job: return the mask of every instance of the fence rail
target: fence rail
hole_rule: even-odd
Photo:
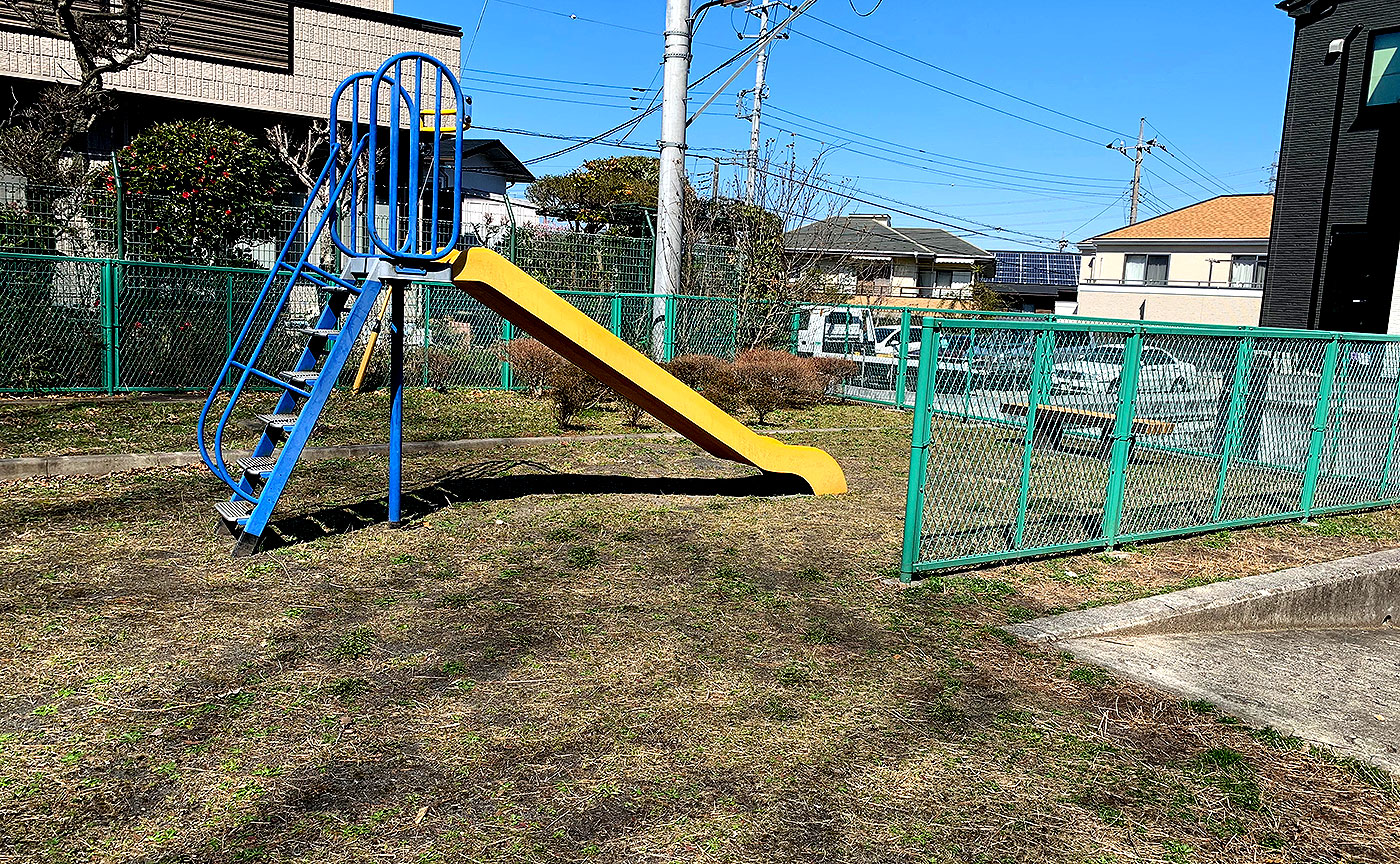
[[[1046,554],[1081,550],[1400,502],[1397,449],[1400,433],[1400,342],[1395,337],[1187,325],[993,320],[965,321],[925,318],[911,340],[922,350],[905,368],[915,401],[902,576]]]

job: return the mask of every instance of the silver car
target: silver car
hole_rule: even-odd
[[[1118,390],[1122,378],[1124,363],[1124,347],[1117,345],[1101,345],[1090,350],[1076,361],[1056,366],[1052,374],[1052,382],[1055,390],[1068,393],[1109,394]],[[1161,348],[1149,346],[1142,349],[1138,378],[1138,390],[1146,392],[1187,392],[1198,388],[1200,376],[1196,366],[1180,360]]]

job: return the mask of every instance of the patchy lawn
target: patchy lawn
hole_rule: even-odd
[[[196,449],[195,430],[203,399],[160,397],[123,396],[98,398],[53,397],[0,400],[0,458],[86,454],[184,451]],[[473,438],[664,431],[653,419],[644,416],[641,428],[628,426],[628,414],[611,405],[583,412],[570,429],[561,430],[547,402],[518,392],[408,389],[405,395],[405,440],[452,440]],[[313,445],[381,442],[387,440],[388,395],[383,391],[359,395],[337,390],[321,415]],[[906,415],[858,404],[832,404],[801,411],[774,411],[768,423],[773,428],[909,427]],[[273,394],[252,394],[238,409],[231,424],[228,447],[251,447],[262,428],[253,415],[270,411],[276,402]]]
[[[1376,862],[1400,860],[1400,794],[1389,779],[1076,663],[1005,639],[997,625],[1046,613],[1382,548],[1400,542],[1400,516],[1385,512],[1142,546],[1123,561],[1092,555],[927,580],[912,589],[895,588],[908,451],[906,426],[880,432],[800,433],[789,440],[829,448],[848,470],[852,493],[838,498],[756,497],[748,472],[669,439],[608,442],[411,459],[407,472],[415,518],[403,532],[381,525],[384,462],[331,460],[304,467],[280,514],[286,546],[252,559],[235,561],[210,509],[219,487],[202,471],[178,469],[5,484],[0,521],[0,857],[28,861],[493,861]]]

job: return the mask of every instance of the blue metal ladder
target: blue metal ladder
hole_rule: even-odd
[[[202,461],[232,492],[215,508],[225,527],[238,539],[232,554],[249,555],[260,550],[270,518],[289,481],[341,372],[369,324],[379,295],[389,291],[391,406],[389,421],[389,523],[396,526],[401,520],[401,457],[404,372],[404,290],[415,280],[444,278],[439,260],[458,245],[461,233],[461,192],[462,132],[469,122],[469,105],[453,72],[430,55],[410,51],[390,58],[375,71],[358,73],[345,80],[331,97],[329,158],[247,317],[200,413],[197,435]],[[227,464],[223,439],[237,407],[253,388],[279,393],[273,411],[255,416],[264,427],[252,454]],[[340,273],[332,273],[311,260],[327,235],[349,263]],[[311,292],[319,299],[316,314],[295,321],[295,297]],[[290,337],[304,343],[295,362],[277,348]],[[313,220],[313,205],[323,193],[330,204]],[[376,225],[376,215],[387,216],[387,226]]]

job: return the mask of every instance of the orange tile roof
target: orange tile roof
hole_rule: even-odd
[[[1092,239],[1267,239],[1270,235],[1274,196],[1270,194],[1221,196],[1097,236]]]

